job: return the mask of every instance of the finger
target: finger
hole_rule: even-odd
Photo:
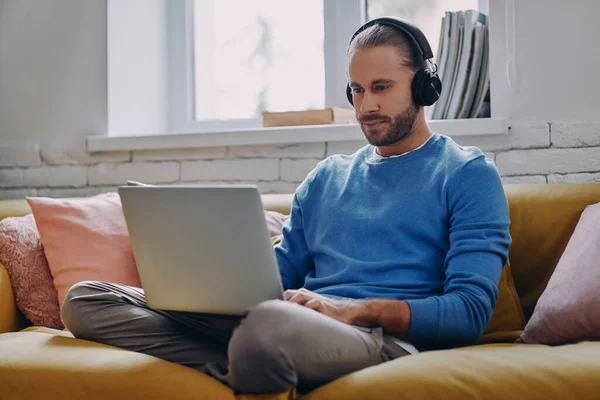
[[[312,299],[311,297],[303,293],[298,292],[292,296],[288,301],[301,305],[305,305],[304,304]]]
[[[294,296],[297,292],[297,290],[296,290],[289,289],[284,292],[284,296],[285,300],[290,300],[290,298]]]
[[[312,309],[319,312],[322,312],[324,307],[322,302],[320,300],[316,299],[311,299],[304,304],[305,307]]]

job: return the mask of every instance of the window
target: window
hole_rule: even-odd
[[[325,92],[323,0],[282,1],[278,0],[194,0],[193,14],[194,70],[194,100],[195,120],[208,120],[254,119],[264,111],[281,111],[323,108],[325,103]]]
[[[290,0],[255,0],[251,2],[236,0],[188,0],[184,11],[189,21],[183,39],[191,43],[190,50],[181,62],[187,65],[187,77],[183,83],[194,90],[181,90],[189,95],[180,109],[189,111],[179,117],[178,131],[191,131],[195,132],[262,127],[262,111],[290,111],[333,106],[348,107],[344,92],[346,83],[346,50],[349,39],[357,26],[369,19],[384,15],[396,15],[413,21],[425,32],[433,51],[437,53],[442,17],[446,11],[465,9],[477,9],[481,0]]]
[[[451,135],[484,134],[505,134],[508,130],[512,89],[510,78],[514,74],[514,4],[510,2],[490,2],[483,0],[288,0],[170,0],[166,2],[147,2],[143,0],[108,0],[108,136],[122,136],[123,140],[89,139],[95,151],[121,149],[134,144],[125,137],[153,135],[156,148],[181,146],[166,136],[188,133],[200,135],[180,139],[188,145],[195,143],[205,145],[307,142],[317,140],[357,140],[363,136],[354,126],[277,131],[263,130],[261,112],[326,107],[350,107],[346,98],[346,52],[349,39],[359,25],[369,19],[386,13],[414,20],[425,31],[435,53],[438,46],[441,15],[447,10],[476,8],[492,17],[494,29],[490,31],[490,76],[493,83],[492,114],[491,119],[435,121],[435,128]],[[144,139],[140,138],[139,146],[146,146]]]

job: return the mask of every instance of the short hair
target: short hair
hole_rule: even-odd
[[[358,33],[351,42],[348,48],[347,55],[348,61],[353,53],[361,49],[371,48],[380,46],[389,45],[397,47],[402,61],[402,65],[416,71],[425,67],[425,62],[421,58],[416,56],[417,50],[411,39],[398,29],[390,26],[379,24],[375,24]]]

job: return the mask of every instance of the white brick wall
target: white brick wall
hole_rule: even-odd
[[[164,150],[106,152],[93,154],[87,153],[84,140],[70,142],[10,144],[0,144],[0,199],[23,198],[27,196],[71,197],[88,196],[115,190],[129,180],[160,184],[195,183],[255,183],[263,193],[292,193],[321,159],[334,154],[351,154],[366,144],[365,140],[342,142],[326,142],[284,145],[242,146]],[[460,145],[473,145],[482,149],[488,158],[494,160],[504,183],[571,183],[600,182],[600,122],[568,121],[515,121],[508,135],[499,137],[474,136],[454,138]]]
[[[85,140],[80,140],[71,142],[45,143],[41,145],[40,153],[42,161],[46,164],[51,165],[65,165],[109,163],[118,162],[129,162],[131,158],[131,153],[127,151],[103,153],[87,153]]]
[[[557,174],[552,174],[548,176],[548,183],[590,183],[588,182],[600,183],[600,173],[581,173],[579,174],[563,174],[565,175]]]
[[[533,175],[557,173],[566,173],[591,172],[600,171],[600,147],[593,148],[546,149],[534,150],[513,150],[497,154],[496,159],[496,163],[499,170],[502,175]]]
[[[41,167],[22,168],[6,169],[0,169],[0,187],[10,187],[14,188],[25,187],[39,188],[48,187],[85,187],[87,182],[86,175],[86,168],[81,166],[63,166],[59,167],[47,166]]]
[[[359,149],[363,147],[368,144],[366,140],[362,141],[353,141],[335,142],[331,142],[327,143],[327,156],[338,154],[353,154]]]
[[[119,164],[102,164],[89,167],[87,175],[89,186],[110,185],[124,185],[128,179],[148,183],[170,183],[179,181],[180,171],[180,165],[176,162],[139,162],[141,163]]]
[[[548,182],[546,176],[540,175],[531,175],[529,176],[506,176],[502,177],[502,182],[505,184],[544,184]]]
[[[113,192],[117,191],[118,187],[116,186],[99,186],[95,187],[73,188],[63,188],[55,189],[51,188],[37,189],[37,196],[42,197],[62,198],[66,198],[87,197],[97,195],[102,193]]]
[[[144,161],[157,161],[180,160],[216,159],[224,158],[226,155],[226,147],[209,147],[211,148],[188,149],[153,150],[139,151],[133,151],[133,162]]]
[[[279,177],[279,159],[228,159],[224,160],[183,162],[181,168],[181,181],[211,180],[223,180],[227,181],[244,180],[271,180],[276,181]]]
[[[304,180],[310,171],[311,172],[313,170],[321,159],[282,159],[280,167],[280,178],[282,181],[293,182],[300,182]]]
[[[277,158],[323,158],[325,155],[325,142],[320,143],[309,143],[285,145],[243,146],[234,146],[228,148],[228,156],[231,158],[245,158],[249,157],[254,158],[258,157]]]
[[[596,122],[557,122],[552,125],[551,137],[552,139],[552,145],[556,147],[577,147],[600,146],[600,123]]]
[[[37,195],[37,189],[31,189],[0,189],[0,200],[24,199],[27,197],[33,197]]]
[[[0,145],[0,167],[20,167],[37,166],[41,165],[40,153],[38,144],[26,144],[22,145],[14,145],[10,146]]]
[[[513,123],[508,135],[504,136],[470,136],[453,138],[458,144],[466,146],[475,146],[485,151],[502,151],[514,149],[547,148],[550,144],[550,124],[542,122],[523,122],[517,121]]]

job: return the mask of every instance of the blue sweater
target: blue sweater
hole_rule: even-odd
[[[294,195],[290,217],[283,227],[282,241],[274,248],[285,289],[304,288],[325,295],[349,298],[381,298],[405,300],[411,309],[411,321],[407,339],[422,349],[472,343],[479,339],[490,320],[498,294],[497,288],[502,270],[508,258],[508,248],[510,244],[508,205],[499,175],[492,162],[477,148],[460,146],[447,136],[435,134],[422,147],[399,157],[383,158],[374,156],[374,147],[368,144],[352,155],[334,155],[320,162],[299,187]]]

